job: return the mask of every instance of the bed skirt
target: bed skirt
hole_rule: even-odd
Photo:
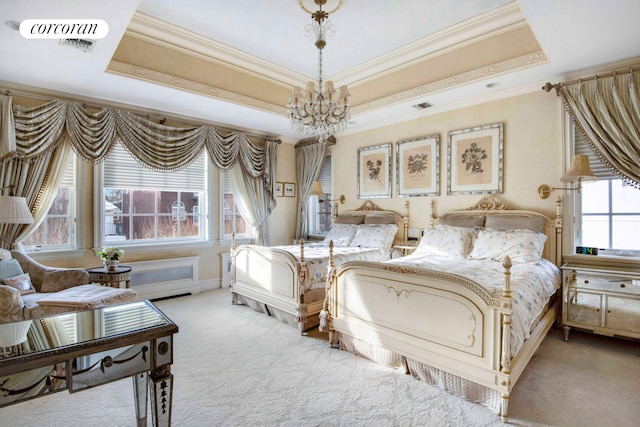
[[[500,393],[497,391],[417,361],[408,358],[375,345],[343,333],[338,333],[339,348],[371,360],[382,365],[397,369],[450,394],[471,402],[483,405],[499,415],[501,402]]]
[[[293,327],[298,328],[299,324],[296,320],[296,316],[252,298],[238,294],[237,297],[239,302],[250,307],[257,312],[264,313],[269,316],[273,317],[286,324]],[[324,300],[325,292],[325,288],[311,289],[305,293],[305,301],[308,303],[314,302],[320,300]],[[305,330],[315,327],[319,325],[319,313],[307,314],[307,320],[305,323]]]

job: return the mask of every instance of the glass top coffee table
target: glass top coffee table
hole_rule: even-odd
[[[153,426],[169,426],[171,422],[171,409],[173,378],[170,367],[173,362],[173,335],[178,332],[178,327],[149,301],[136,302],[34,319],[30,329],[27,343],[5,349],[0,355],[0,407],[9,405],[63,390],[73,393],[127,377],[132,377],[137,421],[137,426],[146,426],[147,408],[147,396],[151,394],[151,410]]]

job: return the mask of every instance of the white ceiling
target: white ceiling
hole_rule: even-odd
[[[85,18],[104,19],[109,25],[109,36],[98,41],[93,52],[88,53],[59,46],[58,40],[28,40],[6,25],[0,26],[0,88],[14,91],[27,90],[84,100],[100,100],[106,103],[133,107],[226,126],[279,136],[290,142],[300,138],[291,131],[286,117],[200,95],[111,73],[105,71],[136,11],[216,41],[287,71],[290,80],[316,79],[317,73],[317,52],[311,41],[305,37],[304,28],[311,19],[296,0],[108,0],[1,0],[0,15],[5,20],[20,21],[31,18]],[[506,96],[538,90],[547,81],[556,82],[640,61],[640,2],[636,0],[409,0],[328,0],[326,8],[331,9],[340,3],[339,9],[329,17],[337,29],[335,36],[328,38],[324,54],[324,74],[339,84],[349,84],[367,78],[389,58],[398,61],[394,54],[436,33],[443,34],[452,26],[464,25],[470,19],[514,4],[519,7],[548,59],[547,63],[497,77],[425,95],[425,99],[412,99],[352,116],[353,122],[344,133],[351,133]],[[410,106],[424,100],[434,103],[435,107],[426,111],[415,110]],[[488,89],[485,84],[499,80],[499,87]]]

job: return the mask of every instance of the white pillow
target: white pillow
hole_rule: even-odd
[[[390,250],[398,230],[397,224],[362,224],[358,226],[358,230],[350,246],[355,247],[375,247],[386,250]]]
[[[358,224],[334,223],[323,241],[327,242],[333,241],[334,245],[349,246],[355,236],[358,229]]]
[[[471,240],[476,231],[471,228],[440,225],[434,228],[430,228],[425,230],[418,247],[413,254],[428,256],[447,256],[457,258],[466,258],[469,252]]]
[[[514,263],[535,263],[540,261],[542,253],[547,236],[542,233],[523,229],[501,231],[488,229],[484,230],[480,230],[476,239],[473,244],[473,248],[468,259],[491,259],[497,261],[503,261],[508,255]]]

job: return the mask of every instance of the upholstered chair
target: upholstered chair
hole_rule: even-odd
[[[42,294],[55,293],[75,286],[87,284],[89,280],[88,273],[82,269],[57,268],[46,266],[37,262],[21,251],[8,251],[0,248],[0,323],[17,321],[45,313],[38,313],[37,306],[37,300],[41,298]],[[20,288],[20,285],[24,285],[24,280],[17,288],[5,284],[6,279],[24,274],[28,274],[33,289]],[[15,259],[19,266],[9,260]]]

